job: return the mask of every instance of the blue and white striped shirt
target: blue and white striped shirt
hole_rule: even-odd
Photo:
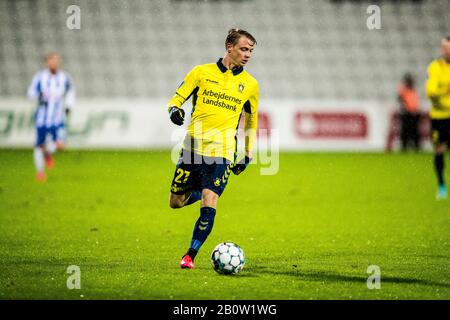
[[[62,125],[64,121],[64,109],[73,107],[75,100],[75,90],[70,77],[66,72],[62,71],[52,74],[47,68],[36,73],[28,89],[27,95],[30,100],[38,100],[38,105],[35,117],[35,123],[36,127],[49,127]]]

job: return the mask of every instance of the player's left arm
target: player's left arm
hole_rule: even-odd
[[[72,109],[75,104],[76,96],[76,91],[71,78],[69,75],[66,75],[65,90],[65,109],[66,117],[70,113]]]
[[[251,96],[244,106],[244,119],[245,141],[245,153],[247,157],[251,159],[253,155],[253,150],[257,135],[258,121],[258,85],[256,84]]]
[[[256,141],[257,137],[258,119],[258,86],[257,83],[252,92],[248,101],[244,105],[244,119],[245,141],[245,157],[235,164],[232,168],[233,173],[237,175],[244,171],[251,161],[252,162],[254,145]]]

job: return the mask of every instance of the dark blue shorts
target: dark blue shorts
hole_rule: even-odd
[[[57,127],[55,126],[49,127],[43,126],[41,127],[37,127],[36,130],[37,135],[36,138],[36,146],[39,146],[45,144],[46,139],[49,134],[54,142],[55,141],[57,140]]]
[[[224,158],[202,156],[182,149],[179,160],[177,164],[171,186],[171,193],[180,195],[195,190],[200,190],[207,189],[211,190],[220,196],[223,192],[227,184],[231,171],[230,166],[232,162]]]
[[[431,124],[431,134],[432,140],[434,145],[442,144],[446,144],[450,146],[450,119],[432,119]]]

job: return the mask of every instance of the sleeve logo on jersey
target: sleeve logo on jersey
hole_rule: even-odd
[[[212,83],[219,84],[219,82],[214,80],[206,79],[206,82],[211,82]]]

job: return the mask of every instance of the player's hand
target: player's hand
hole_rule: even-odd
[[[183,125],[185,112],[183,109],[179,108],[173,106],[173,107],[170,108],[169,113],[170,118],[173,123],[179,126]]]
[[[45,96],[41,91],[39,94],[38,101],[39,105],[43,105],[47,104],[47,100]]]
[[[238,162],[234,164],[231,168],[232,172],[236,175],[238,175],[245,170],[248,165],[251,161],[252,160],[250,157],[246,156]]]

